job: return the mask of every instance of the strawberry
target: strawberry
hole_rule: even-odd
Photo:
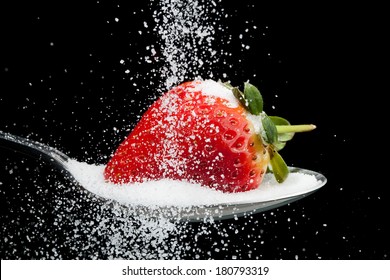
[[[286,127],[290,125],[283,118],[273,119],[265,115],[262,110],[262,99],[259,91],[250,84],[246,84],[244,93],[228,85],[224,86],[213,81],[194,81],[184,83],[170,90],[154,103],[142,117],[140,121],[127,138],[121,143],[104,170],[105,180],[118,184],[164,179],[185,180],[226,192],[239,192],[251,190],[259,186],[270,162],[281,182],[285,179],[288,169],[278,153],[276,144],[284,144],[277,141],[278,132],[274,122],[282,123]],[[288,136],[290,132],[286,133],[282,131],[281,135]]]

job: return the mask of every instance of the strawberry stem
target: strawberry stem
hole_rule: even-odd
[[[311,131],[315,129],[316,127],[315,125],[311,124],[305,124],[303,125],[276,125],[277,131],[278,134],[285,133],[306,132]]]

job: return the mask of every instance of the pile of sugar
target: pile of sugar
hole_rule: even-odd
[[[157,181],[121,185],[111,184],[106,182],[103,177],[104,165],[92,165],[74,160],[68,161],[68,168],[78,182],[89,191],[101,197],[113,200],[125,205],[158,206],[177,206],[181,207],[226,204],[235,204],[268,201],[288,197],[309,192],[317,189],[320,185],[315,176],[302,173],[291,173],[287,180],[281,184],[277,183],[271,174],[266,175],[260,187],[251,191],[239,193],[225,193],[195,184],[181,181],[177,181],[165,179]]]
[[[194,91],[200,91],[204,94],[203,95],[216,97],[217,98],[222,98],[228,101],[228,106],[234,108],[239,106],[237,98],[233,95],[232,91],[222,85],[222,84],[210,79],[206,79],[196,84]]]

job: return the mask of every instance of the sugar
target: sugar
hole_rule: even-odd
[[[188,79],[193,79],[199,75],[202,69],[210,69],[215,64],[219,61],[218,56],[213,55],[215,51],[213,47],[215,30],[215,24],[209,24],[209,20],[217,21],[221,14],[215,9],[211,9],[210,4],[206,1],[162,0],[158,2],[159,10],[153,14],[154,21],[156,25],[154,29],[159,37],[161,52],[163,56],[164,64],[159,71],[164,80],[165,90]],[[208,70],[208,76],[212,76],[212,73]]]
[[[285,182],[281,184],[277,183],[271,174],[266,174],[262,183],[257,189],[245,192],[237,193],[226,193],[188,182],[164,179],[157,181],[119,185],[105,182],[103,175],[104,165],[93,165],[71,159],[68,163],[68,168],[78,182],[89,191],[101,197],[116,201],[122,204],[128,205],[155,206],[177,206],[181,207],[194,206],[200,206],[224,204],[237,204],[259,202],[289,197],[293,195],[301,194],[317,189],[319,184],[318,180],[312,175],[301,173],[291,173]]]
[[[252,123],[254,128],[254,132],[257,134],[264,132],[264,131],[261,119],[260,117],[252,114],[248,112],[246,112],[246,118]]]
[[[222,84],[212,80],[208,79],[196,84],[195,88],[194,86],[194,91],[202,91],[203,95],[216,97],[217,98],[222,98],[228,101],[228,106],[234,108],[239,106],[238,101],[233,94],[233,92],[224,86]]]

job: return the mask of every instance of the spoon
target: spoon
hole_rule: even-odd
[[[67,163],[71,160],[68,156],[56,149],[47,145],[25,138],[8,133],[4,132],[0,130],[0,148],[4,148],[15,151],[40,160],[43,160],[57,167],[60,171],[64,172],[72,178],[74,177],[68,168],[68,164]]]
[[[301,199],[313,193],[326,184],[327,179],[321,174],[310,170],[292,167],[289,167],[291,173],[301,173],[314,176],[317,181],[315,185],[305,189],[270,199],[255,201],[207,205],[198,205],[182,207],[164,206],[149,207],[140,205],[132,208],[135,212],[146,213],[150,213],[151,217],[159,217],[163,216],[175,220],[179,220],[191,222],[197,222],[210,219],[215,220],[221,220],[239,217],[245,215],[258,213],[282,206]],[[56,149],[47,145],[28,139],[7,133],[0,130],[0,148],[6,148],[48,162],[60,170],[66,176],[82,186],[70,167],[72,159],[63,153]],[[106,200],[110,199],[99,197]]]

